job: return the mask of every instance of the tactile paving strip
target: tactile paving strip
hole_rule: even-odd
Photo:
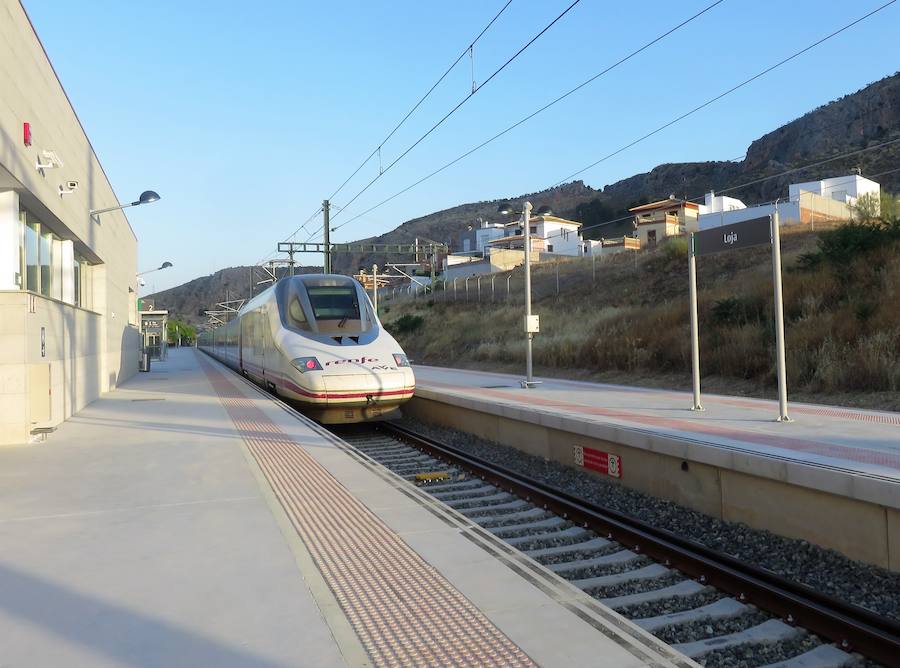
[[[201,365],[220,399],[274,491],[376,666],[535,666],[528,656],[491,623],[479,610],[418,555],[246,397],[219,370],[201,357]]]

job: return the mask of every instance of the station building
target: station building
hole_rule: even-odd
[[[120,206],[116,195],[20,1],[0,0],[0,444],[25,443],[42,430],[50,429],[137,371],[141,341],[137,311],[137,239],[122,210],[92,216],[90,210]]]

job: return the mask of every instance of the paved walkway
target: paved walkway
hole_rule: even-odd
[[[0,448],[0,667],[186,667],[491,666],[595,666],[622,668],[686,668],[697,665],[618,617],[573,586],[508,547],[467,520],[343,445],[327,432],[283,408],[219,364],[185,348],[87,407],[41,444]]]
[[[778,414],[777,402],[707,394],[702,397],[704,412],[690,412],[691,393],[543,378],[540,386],[527,390],[519,388],[519,376],[416,365],[417,388],[517,405],[636,430],[643,430],[713,445],[720,445],[807,464],[815,464],[900,482],[900,413],[851,409],[796,403],[788,405],[793,422],[779,423],[774,420]]]
[[[0,666],[344,666],[329,629],[298,572],[294,557],[242,452],[241,440],[189,351],[178,353],[96,402],[65,423],[44,443],[0,450]]]

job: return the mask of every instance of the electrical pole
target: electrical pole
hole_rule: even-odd
[[[378,317],[378,280],[377,275],[378,268],[377,264],[372,264],[373,296],[373,307],[375,312],[375,316]]]
[[[431,257],[430,268],[431,288],[432,294],[434,294],[436,277],[436,270],[435,266],[436,262],[436,250],[433,242],[430,246]]]
[[[323,228],[324,232],[324,262],[323,273],[327,274],[331,274],[331,260],[330,237],[330,203],[327,199],[323,201],[323,214],[324,224]]]

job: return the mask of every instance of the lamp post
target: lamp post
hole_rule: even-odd
[[[89,211],[90,216],[98,216],[101,214],[126,208],[155,202],[159,200],[160,196],[156,192],[147,190],[141,193],[138,200],[127,204],[111,207],[99,209],[93,209]]]
[[[521,382],[522,388],[529,389],[540,383],[533,379],[533,335],[539,332],[539,316],[531,314],[531,260],[530,227],[530,215],[533,207],[531,202],[525,201],[521,211],[515,211],[509,203],[503,201],[498,208],[498,212],[504,215],[519,213],[522,219],[523,229],[524,257],[525,285],[525,311],[524,328],[526,335],[526,378]]]
[[[170,261],[165,261],[157,268],[138,273],[137,276],[141,276],[161,270],[169,268],[173,266],[173,263],[169,262]]]

